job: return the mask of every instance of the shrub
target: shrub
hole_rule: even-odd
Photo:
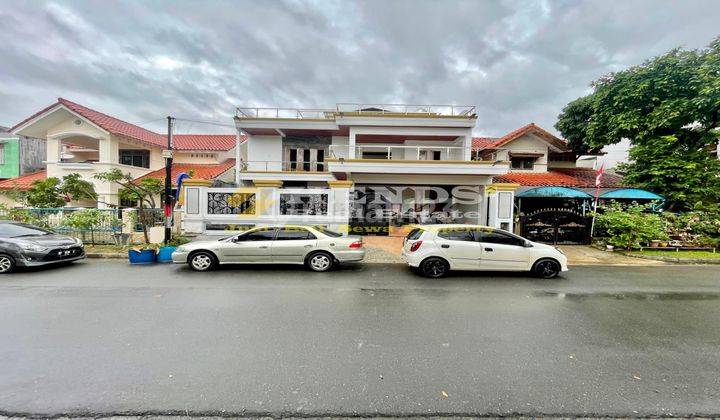
[[[613,203],[606,207],[602,213],[598,213],[595,220],[597,232],[604,238],[608,244],[619,248],[636,249],[647,245],[653,240],[664,240],[669,239],[666,230],[667,224],[661,215],[650,212],[648,206],[634,204],[624,208],[618,204]]]

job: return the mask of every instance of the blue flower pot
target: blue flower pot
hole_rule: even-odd
[[[144,250],[139,250],[141,251],[133,250],[128,251],[129,262],[132,264],[150,264],[156,262],[156,254],[155,250],[151,249]]]
[[[172,253],[178,248],[175,246],[164,246],[159,248],[159,251],[157,257],[157,262],[159,262],[163,263],[172,262]]]

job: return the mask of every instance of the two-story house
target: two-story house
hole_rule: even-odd
[[[184,222],[187,230],[208,231],[214,229],[224,230],[236,225],[250,226],[274,222],[314,223],[362,234],[402,234],[407,224],[447,222],[484,224],[512,230],[513,218],[513,184],[493,183],[493,177],[506,174],[510,168],[506,160],[476,160],[472,152],[472,132],[478,118],[473,106],[459,106],[363,104],[339,104],[333,109],[238,108],[235,121],[239,133],[247,137],[240,150],[241,160],[237,162],[237,178],[241,188],[235,191],[227,190],[208,191],[189,188]]]
[[[473,152],[479,159],[506,160],[510,162],[510,170],[508,174],[495,177],[495,182],[519,184],[515,194],[516,232],[532,240],[556,243],[584,243],[589,240],[590,214],[596,194],[600,201],[609,200],[662,201],[662,197],[648,191],[627,187],[620,176],[607,171],[600,178],[597,186],[598,175],[595,169],[577,167],[577,156],[568,146],[566,141],[531,123],[498,138],[476,138],[473,142]]]
[[[116,206],[120,204],[118,198],[118,185],[94,179],[95,174],[117,168],[137,179],[149,176],[164,178],[165,161],[161,152],[167,148],[167,136],[146,129],[60,97],[57,102],[41,110],[13,127],[10,131],[16,135],[38,138],[43,141],[46,153],[46,170],[6,180],[0,182],[0,190],[16,188],[27,189],[35,180],[51,177],[61,178],[65,175],[75,173],[92,182],[98,195],[98,207]],[[236,135],[200,134],[176,134],[173,140],[173,150],[174,172],[194,172],[199,177],[203,176],[213,179],[221,178],[232,181],[236,145],[241,141]]]

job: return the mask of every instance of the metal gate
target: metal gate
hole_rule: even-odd
[[[533,241],[555,244],[587,244],[590,240],[590,228],[591,218],[584,215],[579,211],[569,208],[546,208],[536,210],[525,215],[521,219],[521,235],[526,238]]]

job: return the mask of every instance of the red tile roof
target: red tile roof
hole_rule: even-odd
[[[557,137],[533,123],[530,123],[511,132],[499,138],[494,139],[490,138],[473,138],[473,150],[480,150],[497,148],[523,136],[532,133],[542,138],[555,147],[563,151],[569,151],[569,149],[566,141]]]
[[[42,170],[37,172],[25,174],[15,178],[12,178],[0,181],[0,190],[11,190],[16,188],[22,190],[26,190],[30,188],[35,181],[43,180],[47,178],[47,174],[46,170]]]
[[[229,159],[219,164],[202,164],[182,163],[172,164],[171,177],[174,183],[180,173],[185,172],[189,174],[192,170],[192,179],[199,179],[212,180],[234,167],[235,163],[235,159]],[[136,182],[149,178],[165,179],[165,168],[162,168],[135,179]]]
[[[566,169],[552,169],[545,173],[517,172],[511,172],[505,175],[494,177],[494,182],[509,183],[516,183],[522,186],[560,186],[584,188],[595,188],[596,171],[592,169],[582,168],[568,168]],[[601,182],[601,188],[609,188],[622,187],[626,186],[622,181],[621,176],[606,172],[603,176]]]
[[[164,147],[167,143],[167,137],[163,134],[159,134],[92,109],[63,98],[58,98],[57,102],[43,109],[17,124],[10,130],[13,131],[26,123],[60,105],[85,118],[102,129],[112,134],[127,137],[157,147]],[[235,145],[235,135],[217,135],[193,134],[191,135],[174,135],[176,150],[223,151],[231,150]]]
[[[201,134],[191,134],[189,135],[173,135],[173,149],[178,150],[218,151],[227,151],[233,149],[236,143],[236,135],[223,135]],[[241,136],[241,141],[245,140],[246,136]]]

